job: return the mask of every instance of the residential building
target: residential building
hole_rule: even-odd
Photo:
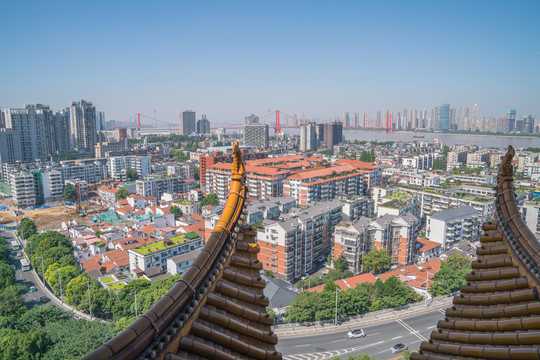
[[[175,274],[183,275],[185,272],[199,255],[201,251],[200,249],[195,249],[197,250],[190,251],[186,253],[172,257],[167,259],[167,270],[170,275],[177,275]]]
[[[454,175],[451,177],[455,180],[458,180],[462,182],[471,183],[482,185],[494,185],[496,182],[496,176],[494,175],[479,176],[467,175]]]
[[[56,143],[56,151],[62,153],[66,153],[70,151],[71,147],[70,112],[69,108],[67,108],[62,110],[55,112],[53,116],[54,120],[54,135]]]
[[[269,142],[269,128],[267,124],[252,124],[248,125],[244,125],[244,145],[249,146],[254,146],[260,149],[267,149]]]
[[[256,223],[262,223],[263,220],[268,219],[277,219],[280,214],[289,212],[292,208],[296,206],[296,201],[293,197],[287,196],[280,196],[267,199],[260,199],[256,201],[248,202],[247,210],[246,214],[247,218],[246,223],[253,226]]]
[[[315,270],[314,262],[325,257],[329,253],[332,235],[335,227],[341,220],[341,213],[342,205],[338,200],[322,202],[308,208],[294,208],[287,214],[281,214],[278,220],[263,220],[262,224],[257,230],[257,243],[260,247],[258,258],[262,263],[264,268],[273,271],[276,277],[291,282]]]
[[[194,112],[190,110],[187,110],[181,113],[180,124],[180,134],[186,136],[188,136],[196,132],[196,117],[195,112]]]
[[[220,163],[233,163],[232,147],[227,153],[220,151],[214,151],[210,152],[206,155],[200,155],[198,158],[199,162],[200,176],[201,185],[206,187],[206,172],[209,168],[215,164]],[[267,157],[267,152],[249,152],[241,148],[243,160],[245,161],[257,159],[262,159]]]
[[[433,161],[437,158],[437,154],[432,153],[417,155],[410,157],[402,157],[402,166],[406,168],[416,169],[421,170],[428,170],[432,169],[433,165]]]
[[[355,273],[359,273],[364,272],[362,265],[362,257],[372,249],[387,249],[390,256],[392,265],[406,265],[414,262],[415,258],[414,246],[420,226],[420,220],[411,213],[398,216],[388,214],[373,220],[363,217],[352,223],[345,222],[338,225],[335,230],[334,235],[334,243],[333,256],[336,260],[340,255],[344,255],[348,263],[349,269]]]
[[[20,152],[22,161],[33,161],[37,159],[47,160],[52,155],[56,153],[56,144],[54,134],[54,123],[53,114],[48,105],[36,104],[26,105],[24,109],[5,109],[5,115],[6,127],[13,130],[18,134],[20,142]]]
[[[63,181],[70,179],[81,179],[91,184],[95,184],[107,178],[107,168],[105,164],[99,161],[93,160],[89,160],[69,160],[60,162],[61,167],[55,168],[62,172],[62,177]]]
[[[172,176],[181,177],[185,179],[190,179],[194,178],[194,174],[195,166],[193,163],[188,161],[187,163],[176,165],[168,165],[166,169],[166,172],[167,176]]]
[[[67,179],[69,180],[65,180],[65,185],[71,185],[78,189],[80,196],[82,200],[86,199],[88,195],[88,184],[85,180],[79,179]]]
[[[300,151],[317,150],[320,145],[320,140],[318,135],[319,129],[319,125],[315,123],[300,124],[300,145],[299,147]]]
[[[474,168],[476,164],[480,163],[484,163],[484,167],[488,165],[490,161],[491,150],[489,149],[482,149],[475,152],[471,152],[467,154],[467,167],[472,168]]]
[[[511,133],[516,131],[516,110],[514,109],[509,109],[506,111],[505,122],[505,133]]]
[[[533,234],[540,240],[540,197],[532,201],[526,201],[520,208],[522,216],[525,222]]]
[[[440,178],[439,176],[423,172],[424,173],[421,173],[409,176],[409,184],[411,185],[425,187],[429,187],[438,186],[440,183]]]
[[[516,171],[519,172],[524,172],[527,164],[534,163],[538,162],[540,157],[537,153],[523,152],[517,154],[517,164]]]
[[[426,225],[426,236],[428,240],[442,244],[443,248],[447,248],[452,244],[464,240],[471,242],[478,239],[480,226],[482,222],[481,215],[477,210],[470,206],[459,207],[443,211],[427,216]]]
[[[121,170],[126,170],[130,168],[136,171],[139,177],[142,178],[147,175],[151,173],[151,162],[150,157],[146,156],[125,156],[121,157],[110,157],[107,162],[109,176],[116,181],[128,181],[125,177],[126,172]]]
[[[350,196],[341,198],[340,201],[343,205],[343,221],[354,221],[362,217],[373,217],[374,213],[374,201],[367,197],[355,195],[350,195]]]
[[[96,144],[94,149],[95,157],[99,159],[117,155],[124,153],[126,153],[127,149],[126,144],[126,140],[121,141],[111,142],[99,142]]]
[[[78,101],[72,101],[70,108],[70,124],[71,136],[73,140],[73,147],[77,149],[79,152],[94,153],[97,142],[96,115],[96,110],[92,103],[82,100]]]
[[[107,185],[103,185],[98,188],[98,193],[99,197],[102,202],[111,203],[115,203],[116,201],[116,193],[118,189],[106,186]]]
[[[63,195],[63,190],[64,184],[62,180],[62,175],[61,171],[52,169],[50,170],[46,170],[41,172],[42,179],[43,185],[43,189],[44,201],[62,199]]]
[[[465,164],[467,161],[467,157],[468,151],[465,149],[456,149],[447,153],[447,162],[450,163],[460,163]]]
[[[147,244],[128,250],[130,266],[130,270],[132,273],[136,269],[145,270],[161,266],[163,269],[168,270],[168,265],[167,260],[172,257],[190,252],[203,247],[204,242],[195,231],[163,240],[156,241],[152,243]]]
[[[23,159],[22,158],[21,140],[19,131],[12,129],[0,128],[0,165],[11,162],[19,161]]]
[[[11,173],[10,185],[12,193],[12,197],[17,207],[21,208],[25,208],[29,207],[36,206],[36,191],[34,181],[34,176],[30,173],[26,171],[17,172]]]
[[[148,175],[144,179],[136,180],[136,194],[146,197],[150,196],[154,196],[158,199],[160,199],[162,194],[166,192],[173,193],[185,193],[195,189],[195,179],[184,179],[180,177],[161,177]]]
[[[423,262],[427,261],[431,259],[438,258],[442,251],[442,244],[436,242],[421,238],[417,238],[417,247],[416,251],[417,257],[417,262]]]

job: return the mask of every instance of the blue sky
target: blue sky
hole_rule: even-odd
[[[519,116],[530,112],[540,116],[540,50],[540,1],[410,1],[112,1],[37,1],[33,2],[3,1],[0,5],[0,107],[21,107],[26,103],[45,103],[56,109],[68,106],[71,100],[88,99],[110,119],[125,120],[138,112],[152,116],[155,109],[159,119],[175,122],[180,111],[191,108],[199,115],[206,114],[211,122],[239,122],[246,113],[265,114],[268,109],[279,109],[287,114],[306,113],[313,118],[330,119],[347,111],[373,114],[379,109],[401,110],[406,107],[427,108],[444,103],[466,107],[478,102],[480,116],[501,116],[507,107],[517,108]]]

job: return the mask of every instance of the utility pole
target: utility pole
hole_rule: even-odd
[[[89,284],[90,286],[90,281],[84,283],[81,285],[87,284],[88,286],[88,293],[89,309],[89,313],[91,318],[92,318],[91,303],[90,288]]]
[[[59,270],[55,270],[57,271],[59,275],[59,279],[60,293],[60,299],[63,303],[62,294],[61,279],[60,269],[57,269]]]
[[[427,301],[429,294],[429,272],[427,272],[426,277],[426,292],[425,303],[425,307],[427,307],[428,306]]]
[[[338,304],[338,289],[336,285],[336,294],[335,311],[335,326],[337,326],[337,320]]]

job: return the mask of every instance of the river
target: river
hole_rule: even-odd
[[[401,131],[392,132],[391,134],[384,131],[344,129],[343,133],[345,140],[374,141],[382,142],[391,141],[424,141],[432,143],[436,139],[443,141],[445,145],[467,144],[468,145],[479,145],[485,147],[506,147],[511,144],[514,148],[540,147],[540,137],[516,136],[499,136],[489,135],[467,134],[435,133],[425,133]],[[287,133],[299,134],[299,129],[286,129]]]

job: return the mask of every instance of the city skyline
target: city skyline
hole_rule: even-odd
[[[150,115],[157,109],[157,117],[168,122],[177,122],[181,111],[191,109],[199,114],[204,113],[213,124],[239,123],[250,111],[263,116],[267,109],[280,109],[290,114],[307,113],[311,118],[333,119],[344,111],[373,113],[377,110],[411,108],[431,110],[435,106],[447,103],[454,107],[479,105],[478,117],[502,117],[507,109],[518,109],[518,116],[531,113],[538,118],[536,85],[540,79],[540,72],[537,66],[540,51],[532,45],[537,37],[534,18],[540,4],[531,1],[513,4],[492,2],[454,3],[450,6],[421,2],[410,4],[391,2],[370,5],[342,2],[331,6],[316,2],[281,3],[271,6],[241,2],[200,4],[164,2],[127,8],[121,4],[98,3],[93,9],[82,4],[44,3],[35,2],[30,8],[14,3],[3,4],[4,13],[12,13],[0,25],[0,38],[5,47],[14,53],[27,51],[30,47],[40,56],[3,57],[0,61],[4,86],[0,93],[0,108],[20,108],[25,104],[47,104],[53,109],[64,109],[71,101],[82,99],[90,101],[111,120],[124,121],[138,112]],[[504,25],[496,19],[505,18]]]

